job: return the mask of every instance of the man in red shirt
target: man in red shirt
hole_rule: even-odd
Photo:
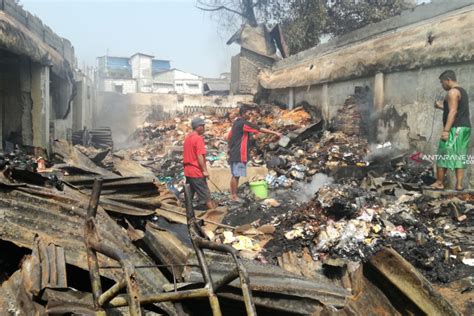
[[[206,150],[204,140],[202,136],[205,130],[205,121],[199,117],[192,120],[191,124],[193,132],[186,136],[184,143],[183,159],[184,169],[184,174],[186,178],[186,181],[190,186],[192,198],[196,192],[201,201],[206,203],[207,209],[212,209],[216,207],[215,202],[212,201],[210,191],[206,180],[209,176],[206,161]]]

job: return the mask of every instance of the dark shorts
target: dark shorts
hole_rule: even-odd
[[[231,162],[230,164],[231,168],[231,172],[233,177],[246,177],[247,173],[247,170],[246,163],[240,162]]]
[[[193,199],[196,192],[201,203],[202,202],[206,203],[211,200],[211,196],[209,188],[207,184],[207,182],[206,178],[196,178],[186,177],[186,183],[190,185],[191,193]]]

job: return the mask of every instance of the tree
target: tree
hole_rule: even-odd
[[[413,1],[405,0],[289,0],[289,10],[281,16],[280,22],[283,27],[285,38],[289,48],[290,54],[294,54],[300,51],[308,49],[320,43],[321,37],[325,35],[331,37],[338,36],[360,28],[369,24],[378,22],[393,16],[400,14],[400,12],[414,5]]]
[[[316,46],[324,35],[332,37],[341,35],[369,24],[377,22],[399,14],[403,10],[413,6],[413,1],[407,0],[274,0],[197,0],[198,8],[202,10],[215,13],[221,27],[225,30],[233,32],[244,22],[256,27],[259,23],[264,23],[270,26],[280,22],[282,26],[286,40],[291,54]]]
[[[327,5],[327,20],[326,33],[335,36],[341,35],[360,28],[372,23],[375,23],[399,14],[404,10],[413,6],[413,2],[405,0],[367,0],[363,1],[345,0],[337,0],[330,4]]]
[[[276,0],[197,0],[197,8],[204,11],[218,13],[218,15],[221,19],[220,23],[231,22],[230,24],[237,23],[236,18],[242,22],[256,27],[260,23],[266,23],[270,14],[271,3]]]
[[[320,43],[321,34],[325,34],[327,22],[327,12],[326,1],[293,0],[289,0],[289,10],[284,13],[280,18],[280,22],[282,26],[285,37],[285,40],[288,46],[290,54],[294,54],[305,49],[315,46]]]

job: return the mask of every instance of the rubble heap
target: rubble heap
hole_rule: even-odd
[[[84,224],[95,178],[104,178],[95,223],[101,241],[120,251],[137,267],[136,284],[142,297],[158,293],[180,291],[205,285],[202,266],[193,247],[195,235],[216,247],[229,247],[238,253],[249,276],[249,284],[259,314],[316,315],[338,312],[349,314],[431,314],[458,315],[457,307],[468,315],[472,289],[473,259],[474,193],[430,196],[423,187],[433,181],[430,166],[414,164],[403,155],[395,156],[388,145],[370,146],[361,134],[360,98],[351,97],[338,113],[343,120],[334,122],[329,130],[323,130],[325,124],[308,105],[288,111],[268,105],[261,108],[255,119],[265,127],[282,132],[287,137],[280,141],[269,135],[255,139],[253,165],[265,165],[270,169],[266,179],[272,189],[268,199],[256,200],[246,184],[238,188],[244,202],[237,205],[230,203],[224,192],[213,195],[221,206],[209,211],[194,210],[199,233],[188,234],[188,221],[178,183],[182,183],[181,147],[184,137],[189,131],[190,116],[181,115],[173,119],[146,123],[135,132],[133,139],[140,147],[113,152],[108,148],[98,149],[79,145],[73,146],[62,140],[53,142],[55,158],[48,162],[34,154],[13,153],[0,159],[0,209],[2,216],[0,246],[15,254],[0,260],[0,309],[24,314],[73,312],[94,313],[90,284],[84,285],[89,267],[87,262],[84,231],[78,228]],[[226,117],[201,114],[207,121],[208,162],[214,166],[227,166],[227,135],[237,111],[233,109]],[[244,315],[242,284],[235,280],[217,290],[224,315]],[[177,304],[166,302],[143,306],[148,310],[176,316],[182,308],[191,315],[210,314],[209,305],[198,300],[183,300]],[[213,251],[205,251],[209,272],[214,280],[220,280],[235,268],[232,258]],[[111,285],[122,280],[121,271],[114,268],[115,261],[98,255],[102,283]],[[429,281],[439,285],[445,296],[463,298],[455,308]],[[107,311],[118,312],[111,304]],[[118,301],[127,302],[122,295]]]

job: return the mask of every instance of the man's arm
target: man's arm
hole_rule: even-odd
[[[444,127],[442,138],[443,139],[447,140],[448,138],[449,132],[454,122],[457,112],[458,106],[458,102],[460,94],[458,90],[456,89],[451,89],[448,93],[448,98],[447,98],[449,109],[449,111],[447,121],[445,126]]]
[[[281,137],[282,135],[281,133],[264,128],[260,128],[256,125],[247,121],[246,121],[244,125],[244,131],[247,132],[255,134],[258,134],[259,132],[263,133],[277,135],[275,136]]]
[[[208,177],[208,173],[206,159],[206,150],[204,140],[201,136],[197,141],[196,146],[196,152],[198,163],[199,166],[203,173],[204,177]]]
[[[209,175],[207,168],[207,165],[205,155],[198,155],[197,157],[198,163],[200,167],[203,172],[204,177],[208,177]]]
[[[275,135],[279,137],[282,137],[282,134],[278,132],[270,130],[265,128],[261,128],[260,131],[260,132],[264,133],[271,134]]]

